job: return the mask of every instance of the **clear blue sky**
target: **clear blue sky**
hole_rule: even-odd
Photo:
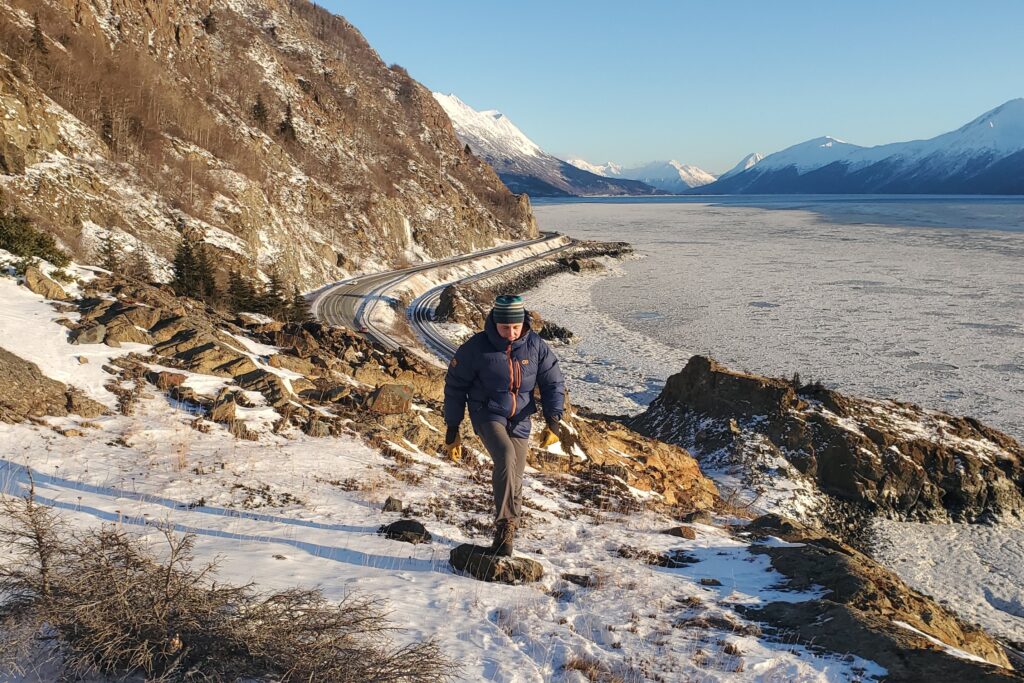
[[[399,63],[429,89],[454,93],[475,109],[499,109],[545,150],[557,155],[630,164],[671,158],[722,173],[751,151],[772,152],[813,137],[829,135],[857,144],[868,145],[930,137],[953,129],[1005,101],[1024,96],[1024,0],[907,1],[843,0],[729,0],[625,2],[548,0],[502,3],[483,0],[398,1],[372,0],[318,0],[321,5],[354,23],[387,63]]]

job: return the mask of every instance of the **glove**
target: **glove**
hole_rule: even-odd
[[[540,447],[545,449],[560,441],[561,439],[561,429],[558,421],[554,420],[549,420],[546,427],[542,431],[540,435]]]
[[[457,463],[461,461],[462,455],[462,445],[458,427],[449,425],[446,430],[445,443],[443,450],[444,455],[452,461]]]

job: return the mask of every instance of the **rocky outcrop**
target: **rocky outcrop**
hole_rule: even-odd
[[[798,387],[788,381],[732,371],[705,357],[693,356],[682,371],[670,377],[660,395],[647,410],[627,423],[639,432],[683,446],[696,454],[703,464],[749,469],[758,465],[750,453],[759,452],[763,462],[782,461],[833,499],[854,505],[863,511],[914,520],[952,520],[972,522],[1008,516],[1024,517],[1024,448],[1013,439],[970,418],[955,417],[904,403],[849,397],[818,385]]]
[[[800,643],[839,652],[849,652],[887,668],[889,680],[928,683],[941,680],[999,681],[1024,680],[1013,670],[1002,646],[978,628],[964,623],[933,600],[909,588],[897,576],[853,548],[791,520],[771,515],[754,520],[746,529],[756,540],[774,536],[794,544],[753,543],[752,552],[769,556],[773,568],[786,577],[785,587],[797,591],[825,590],[824,596],[800,602],[778,602],[741,609],[747,617],[769,624],[790,642],[793,638]],[[928,637],[987,662],[979,663],[956,657],[937,646]]]
[[[74,414],[88,418],[97,417],[105,412],[105,407],[62,383],[46,377],[36,365],[0,348],[0,421],[14,423],[45,416],[63,416]]]
[[[25,268],[24,279],[25,286],[31,291],[48,299],[63,301],[70,298],[66,291],[59,285],[51,279],[47,277],[37,268],[33,266]]]

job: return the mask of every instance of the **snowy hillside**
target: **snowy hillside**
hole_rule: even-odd
[[[608,177],[566,162],[545,152],[504,115],[496,110],[477,111],[453,94],[436,93],[432,95],[448,115],[459,140],[468,145],[473,153],[490,164],[509,188],[516,193],[525,192],[532,196],[564,196],[641,195],[658,194],[657,190],[643,183],[627,179]]]
[[[757,151],[746,156],[732,168],[718,177],[719,180],[735,175],[752,167],[765,158],[765,156]]]
[[[768,193],[783,192],[834,193],[941,193],[1024,194],[1024,97],[1004,103],[956,130],[928,139],[863,147],[826,136],[806,141],[769,155],[751,165],[749,158],[705,190],[712,192]]]

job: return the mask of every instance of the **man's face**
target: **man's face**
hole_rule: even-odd
[[[522,335],[523,323],[514,323],[510,324],[498,323],[496,325],[499,335],[503,338],[509,341],[515,341]]]

